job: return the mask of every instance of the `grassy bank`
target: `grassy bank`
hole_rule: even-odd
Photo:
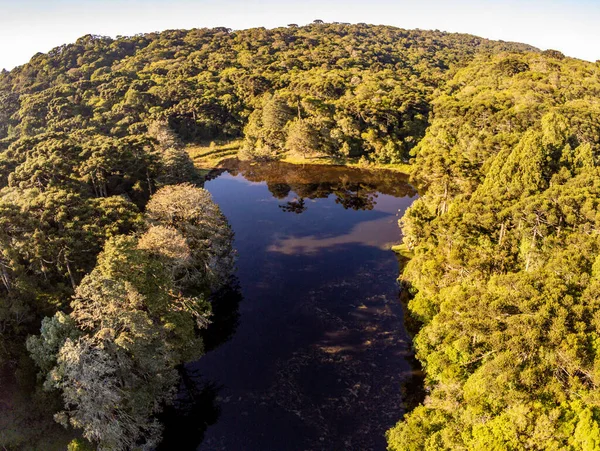
[[[199,168],[206,169],[219,167],[222,161],[231,158],[236,158],[242,144],[242,140],[232,140],[234,141],[211,142],[211,143],[189,146],[187,150],[195,165]],[[368,169],[384,169],[397,171],[406,174],[410,174],[411,170],[411,165],[407,164],[380,164],[369,162],[359,158],[338,158],[326,156],[322,157],[311,157],[305,158],[300,156],[287,154],[280,160],[286,163],[304,165],[304,164],[337,165]]]
[[[218,167],[223,160],[236,157],[241,146],[243,140],[235,140],[231,141],[219,141],[203,144],[189,146],[187,149],[188,154],[198,168],[205,169],[210,169]]]

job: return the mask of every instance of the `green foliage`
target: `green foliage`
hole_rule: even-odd
[[[290,122],[285,145],[285,148],[294,154],[299,155],[305,158],[309,155],[313,154],[321,148],[320,143],[319,135],[315,127],[307,119],[298,119]]]
[[[51,131],[86,136],[80,144],[145,134],[157,121],[171,128],[178,139],[186,142],[247,136],[249,156],[277,154],[285,150],[288,122],[295,118],[308,119],[320,137],[317,151],[336,155],[343,147],[354,156],[366,155],[373,160],[391,162],[406,160],[409,152],[424,134],[434,90],[445,82],[454,68],[464,65],[478,53],[536,50],[523,44],[490,41],[469,35],[362,25],[338,24],[314,24],[304,27],[291,27],[268,30],[261,28],[233,32],[223,28],[168,31],[115,39],[90,35],[82,37],[74,44],[58,47],[45,55],[37,54],[25,65],[0,75],[0,138],[17,139]]]
[[[600,84],[596,65],[547,53],[480,57],[456,74],[436,101],[431,127],[415,150],[415,176],[427,188],[425,195],[409,209],[402,221],[405,245],[415,252],[401,278],[416,294],[408,306],[424,325],[415,338],[417,356],[424,366],[429,394],[424,402],[387,433],[389,450],[489,449],[496,450],[545,449],[591,450],[600,448],[599,345],[600,329],[599,276],[600,241],[596,232],[600,223],[599,112]]]
[[[163,85],[151,76],[136,76],[137,69],[115,67],[159,38],[155,36],[113,39],[88,36],[43,55],[36,55],[29,64],[0,75],[0,277],[0,324],[3,332],[0,353],[1,363],[20,368],[24,360],[25,335],[39,329],[41,334],[27,339],[27,347],[45,382],[43,387],[60,392],[65,410],[55,415],[58,422],[81,429],[85,438],[105,449],[128,449],[139,445],[153,446],[160,437],[160,426],[153,416],[172,398],[177,379],[176,365],[200,356],[204,349],[197,330],[207,325],[211,307],[205,297],[228,277],[233,266],[230,230],[223,216],[203,190],[186,184],[186,193],[203,205],[197,205],[198,215],[214,213],[213,217],[197,218],[193,224],[196,242],[155,219],[151,226],[141,213],[152,194],[164,185],[197,180],[195,170],[172,126],[184,127],[177,114],[165,116],[157,104],[160,97],[173,106],[170,94],[159,89]],[[12,436],[2,442],[11,445],[22,438]],[[69,444],[72,449],[86,448],[81,441]],[[7,416],[12,422],[21,413]]]
[[[415,294],[409,308],[424,324],[414,343],[425,369],[430,396],[388,434],[390,449],[597,449],[600,438],[599,362],[600,272],[599,214],[600,91],[599,66],[521,44],[490,41],[467,35],[366,25],[326,24],[319,20],[310,26],[234,31],[224,28],[168,31],[115,39],[90,35],[32,58],[28,64],[0,74],[0,327],[4,333],[0,357],[13,363],[23,337],[42,322],[41,335],[29,338],[28,347],[49,388],[58,389],[66,406],[56,419],[81,429],[86,438],[109,450],[155,444],[161,428],[151,417],[172,397],[176,376],[173,367],[203,350],[196,331],[208,323],[207,294],[221,285],[233,268],[232,232],[208,193],[187,183],[196,176],[183,144],[243,138],[242,155],[254,159],[276,159],[286,152],[304,156],[355,157],[379,163],[403,163],[414,157],[415,180],[426,192],[402,218],[406,249],[414,255],[401,276]],[[348,187],[336,191],[337,201],[348,208],[370,208],[370,193]],[[270,188],[283,197],[291,187],[273,184]],[[281,209],[297,212],[305,208],[304,200]],[[4,443],[21,443],[16,434]]]
[[[28,338],[28,349],[45,379],[44,388],[60,390],[66,409],[55,416],[58,422],[81,429],[85,438],[105,449],[117,450],[156,446],[160,438],[161,426],[153,416],[173,399],[177,380],[176,365],[200,357],[203,351],[203,343],[197,332],[208,324],[211,308],[205,297],[224,283],[233,271],[232,236],[225,219],[206,191],[188,184],[161,188],[149,201],[146,217],[152,224],[142,236],[121,235],[108,239],[94,269],[77,286],[69,315],[59,312],[42,322],[41,335]]]

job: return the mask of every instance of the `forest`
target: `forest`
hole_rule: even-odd
[[[600,357],[598,353],[600,265],[598,228],[600,125],[600,65],[571,59],[555,53],[477,57],[470,65],[458,71],[435,99],[431,124],[415,150],[414,176],[426,191],[401,220],[405,246],[414,252],[401,278],[414,295],[409,309],[423,324],[415,339],[417,357],[423,363],[429,392],[425,401],[387,434],[391,450],[488,449],[596,450],[600,446],[599,405]]]
[[[88,35],[0,75],[0,378],[2,385],[18,387],[0,398],[0,445],[7,449],[58,449],[64,439],[51,418],[80,432],[68,449],[150,449],[160,443],[162,427],[156,415],[173,400],[182,363],[199,358],[203,352],[202,330],[218,318],[211,311],[211,295],[231,282],[235,264],[233,234],[224,215],[202,187],[203,178],[186,152],[186,145],[241,139],[240,159],[265,162],[288,154],[362,161],[366,165],[410,164],[411,179],[422,195],[400,221],[405,252],[411,256],[399,279],[410,296],[409,310],[420,325],[413,344],[424,371],[427,397],[387,433],[389,450],[600,449],[600,301],[600,170],[600,65],[517,43],[487,40],[470,35],[359,24],[315,23],[310,25],[236,31],[226,28],[178,30],[116,38]],[[26,399],[27,409],[17,409],[15,399]]]

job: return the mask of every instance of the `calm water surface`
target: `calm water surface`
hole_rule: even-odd
[[[275,163],[252,166],[234,162],[228,170],[218,172],[205,185],[228,219],[235,233],[235,246],[238,252],[237,275],[239,286],[220,295],[215,304],[217,321],[207,333],[207,354],[198,362],[186,365],[177,412],[167,412],[165,450],[172,443],[179,443],[178,449],[223,450],[385,450],[385,431],[402,416],[407,383],[413,375],[410,341],[404,327],[397,283],[398,262],[389,245],[401,241],[397,220],[416,198],[415,191],[400,174],[332,167],[298,166]]]

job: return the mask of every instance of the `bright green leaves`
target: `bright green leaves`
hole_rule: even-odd
[[[596,164],[600,138],[596,132],[598,112],[595,101],[582,100],[600,95],[598,82],[588,85],[588,91],[578,90],[580,74],[588,70],[587,63],[532,55],[492,56],[491,62],[483,59],[458,72],[446,95],[438,98],[431,127],[416,150],[416,176],[428,190],[401,221],[405,243],[413,248],[414,256],[406,266],[402,278],[416,293],[408,307],[425,324],[415,338],[417,356],[423,364],[430,393],[423,405],[407,415],[388,435],[390,449],[585,450],[599,449],[599,387],[600,287],[598,281],[600,177]]]
[[[600,412],[596,409],[585,408],[579,412],[575,429],[572,441],[579,448],[583,451],[594,451],[600,449]]]

